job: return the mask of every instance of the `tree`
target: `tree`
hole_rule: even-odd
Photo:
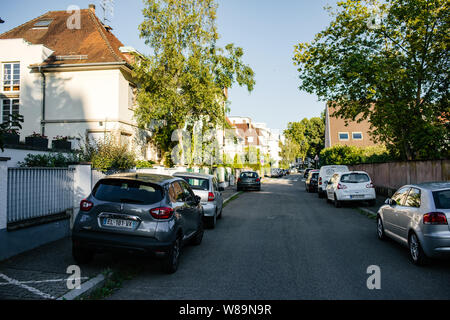
[[[306,129],[305,124],[302,120],[302,122],[292,122],[288,123],[288,127],[284,132],[284,134],[288,140],[295,142],[295,147],[291,150],[297,150],[295,155],[294,162],[296,158],[300,158],[304,159],[306,155],[309,148],[309,142],[305,135]]]
[[[290,137],[286,137],[286,139],[285,143],[279,142],[280,147],[281,167],[286,169],[290,167],[291,164],[295,162],[301,152],[301,148],[299,144],[292,138]]]
[[[381,2],[374,0],[346,0],[338,3],[339,10],[333,14],[334,19],[326,29],[318,34],[311,43],[301,43],[296,46],[294,60],[298,67],[301,90],[317,94],[321,100],[329,101],[338,110],[332,115],[354,120],[359,116],[370,121],[373,136],[404,159],[415,159],[448,156],[450,142],[449,75],[450,13],[448,0],[389,0]]]
[[[167,156],[175,145],[171,138],[172,132],[177,129],[193,128],[195,122],[201,120],[213,125],[223,125],[225,121],[226,97],[223,89],[232,87],[236,82],[241,86],[246,86],[250,93],[255,85],[253,70],[242,62],[243,49],[230,43],[223,48],[218,47],[216,42],[219,37],[216,25],[216,15],[217,5],[214,0],[145,0],[146,7],[143,11],[145,20],[140,26],[140,36],[153,49],[153,55],[137,60],[134,67],[134,77],[139,84],[138,95],[138,106],[135,115],[140,127],[147,128],[152,121],[164,120],[164,125],[154,126],[153,141]]]
[[[301,121],[305,128],[304,135],[308,143],[309,147],[306,156],[312,159],[317,155],[319,155],[321,151],[325,146],[325,121],[323,117],[322,118],[314,117],[310,119],[305,118]]]

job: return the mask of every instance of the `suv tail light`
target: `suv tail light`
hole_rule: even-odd
[[[347,186],[345,185],[343,185],[339,183],[337,186],[337,189],[347,189]]]
[[[366,185],[366,188],[374,188],[374,185],[371,183],[370,183]]]
[[[238,182],[241,182],[241,178],[238,178]]]
[[[432,212],[425,214],[423,217],[423,224],[440,225],[446,225],[448,224],[447,219],[445,214],[440,212]]]
[[[158,219],[170,219],[173,215],[174,211],[172,208],[166,207],[162,207],[158,208],[155,208],[150,210],[150,214],[151,214],[153,218]]]
[[[318,184],[321,185],[322,185],[322,177],[319,177]]]
[[[211,202],[215,200],[215,196],[213,192],[209,192],[208,195],[208,202]]]
[[[80,203],[80,209],[81,211],[85,211],[86,212],[91,210],[93,206],[93,203],[89,201],[88,201],[85,199],[83,199]]]
[[[260,182],[260,178],[258,178],[257,177],[256,182]]]

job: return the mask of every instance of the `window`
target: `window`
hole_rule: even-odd
[[[129,82],[128,93],[128,108],[132,110],[134,110],[137,104],[136,97],[137,93],[137,89],[136,86],[130,83]]]
[[[44,20],[40,20],[34,24],[34,27],[48,27],[51,23],[54,20],[50,19],[42,19]]]
[[[189,177],[182,177],[191,187],[192,189],[197,190],[203,190],[208,191],[209,189],[209,183],[208,179],[197,178]]]
[[[348,132],[339,132],[338,134],[339,140],[344,141],[349,140],[349,136]]]
[[[7,92],[8,91],[20,91],[20,63],[4,63],[2,67],[3,91]]]
[[[411,189],[408,187],[404,187],[406,188],[402,188],[395,193],[392,197],[392,199],[396,201],[397,204],[402,206],[405,198],[408,193],[408,191]]]
[[[406,206],[410,207],[414,207],[419,208],[421,204],[421,193],[419,189],[413,188],[412,188],[408,195],[405,205]]]
[[[432,193],[433,195],[434,200],[436,208],[437,209],[450,209],[450,190],[447,189],[447,190],[436,191]]]
[[[367,174],[357,173],[353,173],[349,174],[346,174],[342,175],[341,180],[341,182],[346,183],[365,183],[370,181],[370,179],[368,175]]]
[[[2,101],[1,99],[2,105],[2,122],[8,122],[10,119],[10,115],[13,114],[18,115],[19,113],[19,99],[3,99]]]
[[[193,201],[194,197],[194,195],[191,191],[189,186],[186,182],[182,181],[180,183],[181,187],[182,185],[183,191],[183,201],[190,202],[188,201]]]
[[[183,202],[184,200],[184,195],[183,190],[179,183],[178,182],[174,182],[171,187],[171,191],[170,189],[169,192],[170,199],[172,203],[177,202]]]
[[[253,137],[247,137],[248,144],[249,143],[253,143]]]
[[[93,192],[95,198],[102,201],[127,203],[142,204],[146,205],[158,203],[163,199],[163,195],[161,187],[151,184],[138,181],[133,181],[117,179],[102,179],[96,186]]]
[[[362,140],[363,138],[362,133],[360,132],[353,132],[352,135],[352,139],[355,140]]]

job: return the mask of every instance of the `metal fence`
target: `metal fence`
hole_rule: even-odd
[[[48,216],[64,212],[73,207],[74,191],[74,169],[66,168],[8,168],[8,185],[7,208],[7,222],[12,223]]]

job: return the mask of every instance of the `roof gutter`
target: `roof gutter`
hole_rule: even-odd
[[[102,63],[90,63],[70,64],[50,64],[42,66],[30,66],[31,69],[39,68],[39,72],[41,69],[63,68],[84,67],[91,67],[112,66],[124,66],[130,69],[134,69],[133,68],[129,63],[125,62],[104,62]]]

